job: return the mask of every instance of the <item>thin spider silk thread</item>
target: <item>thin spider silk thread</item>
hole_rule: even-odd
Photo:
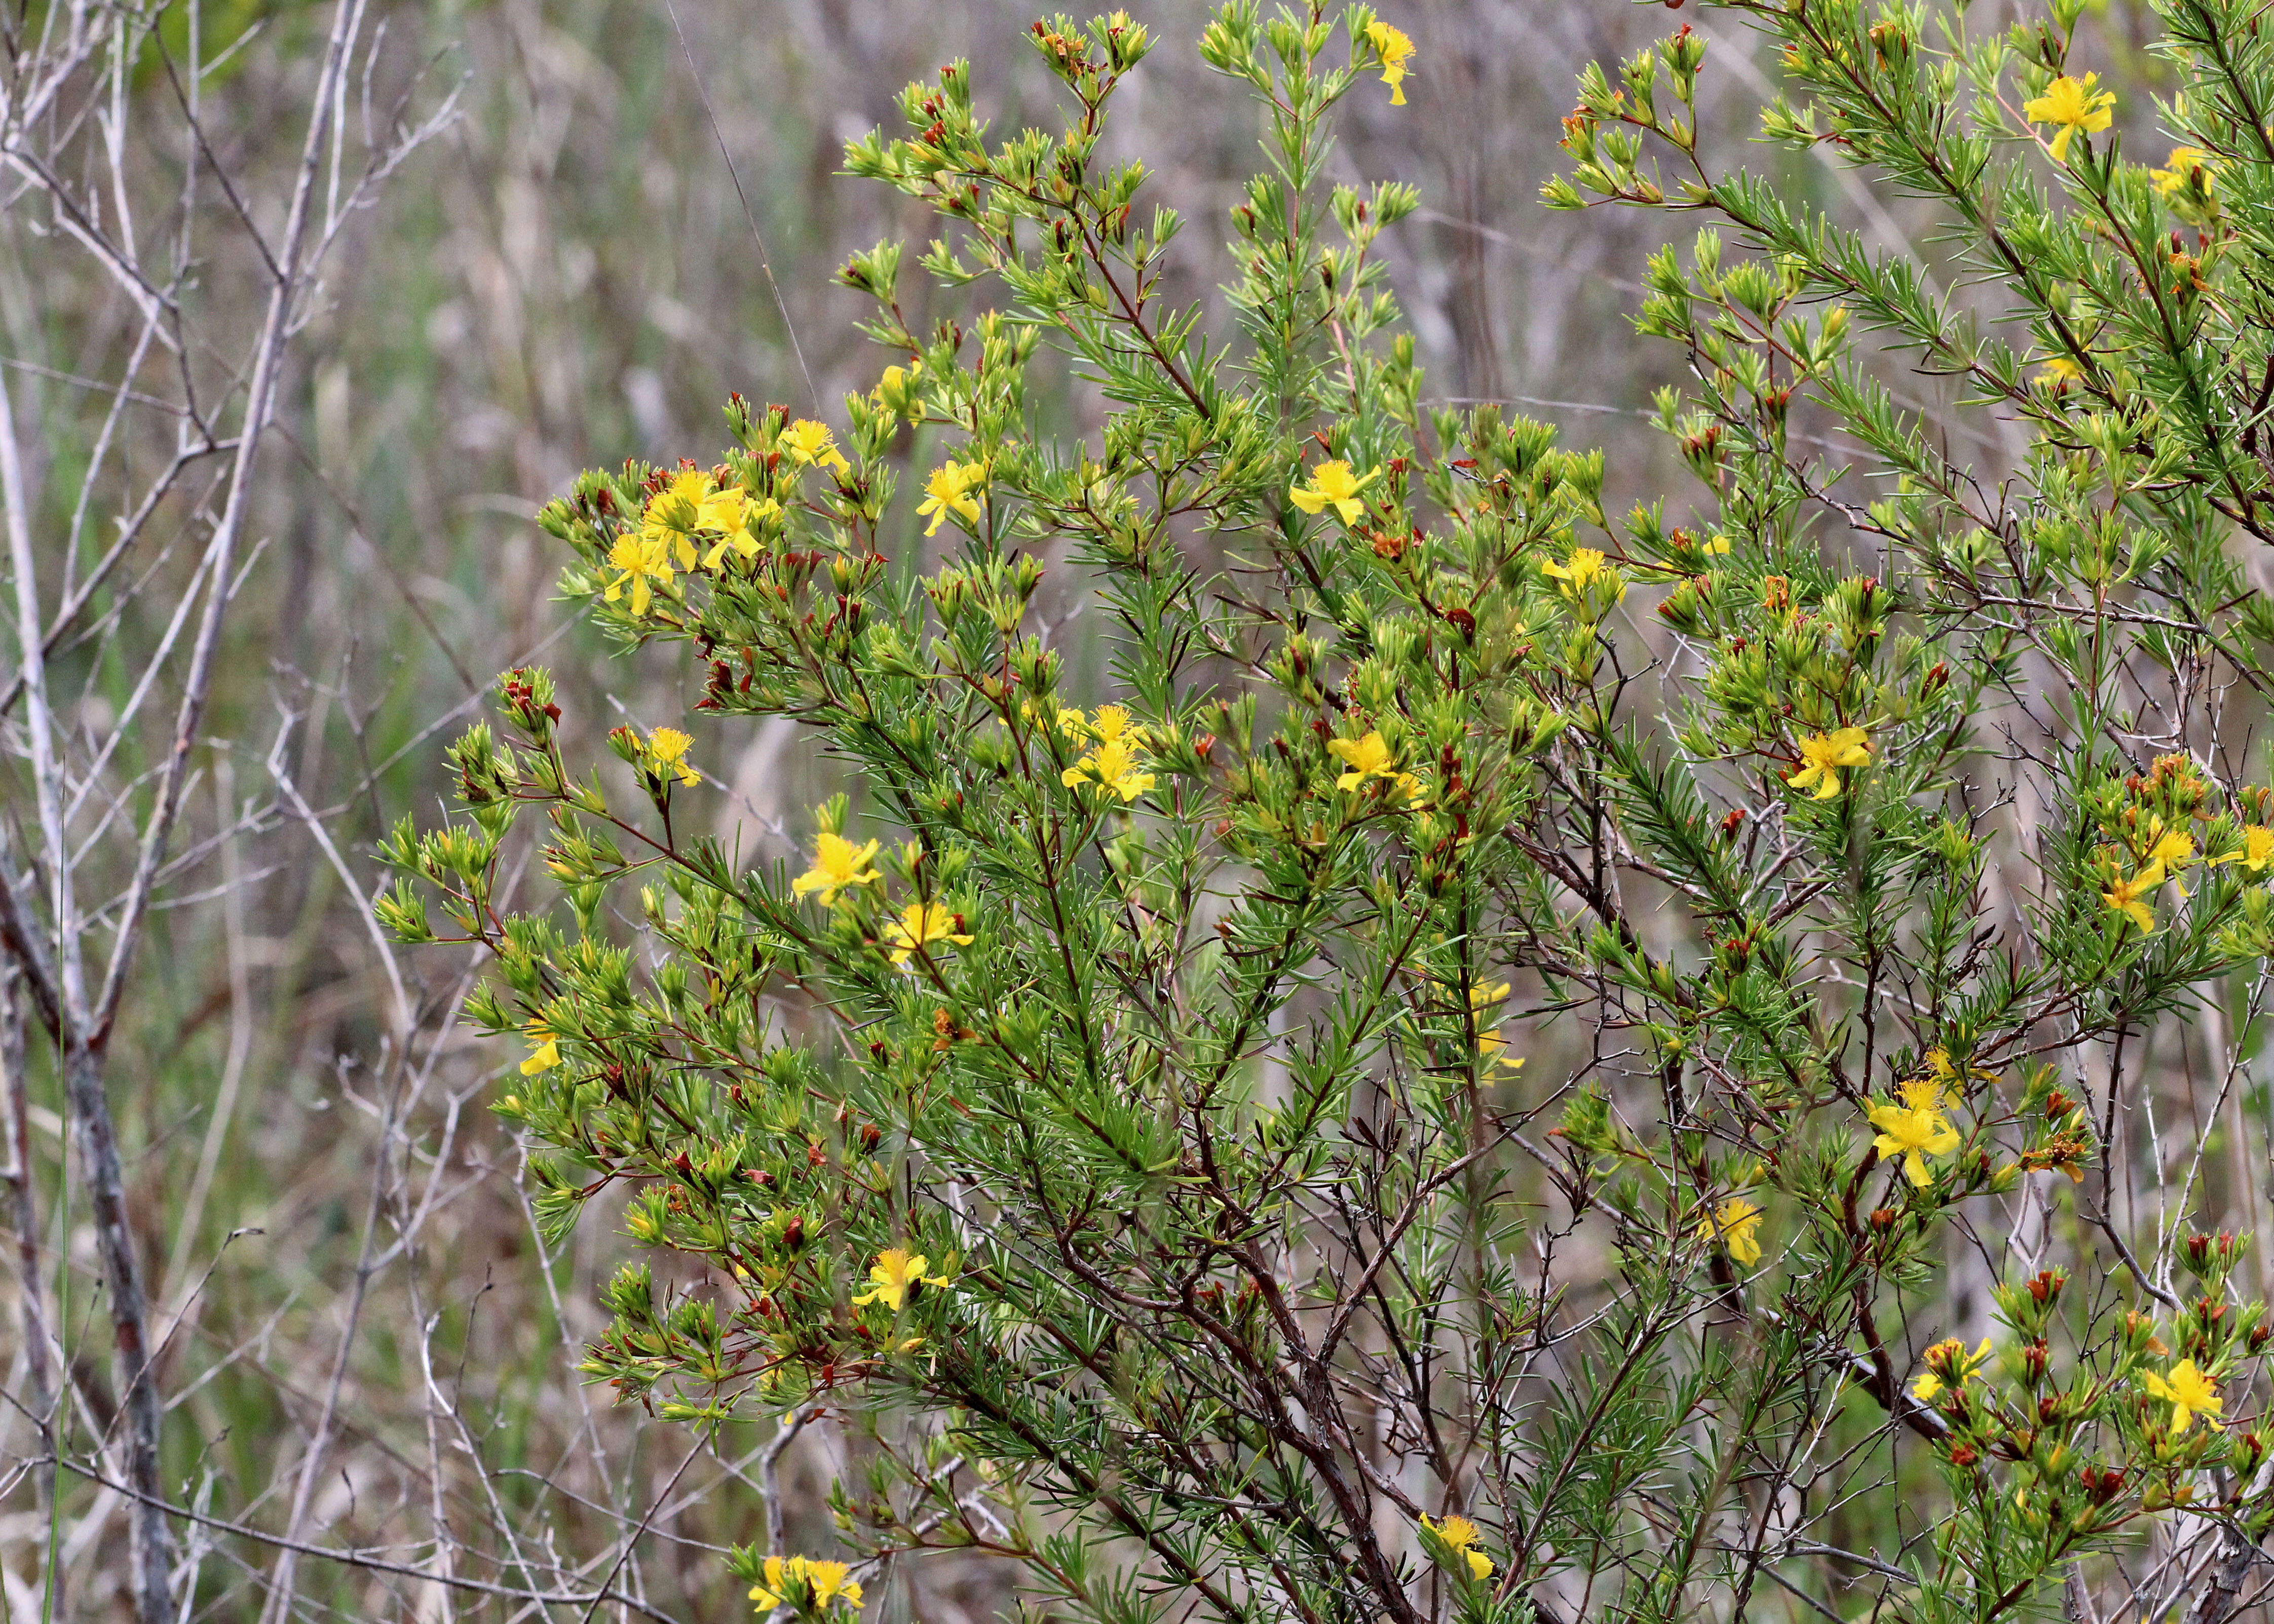
[[[758,254],[762,270],[772,296],[809,397],[817,411],[821,402],[785,300],[773,273],[763,237],[710,102],[699,68],[672,0],[664,0],[664,5],[686,58],[692,80],[715,140],[724,160]]]

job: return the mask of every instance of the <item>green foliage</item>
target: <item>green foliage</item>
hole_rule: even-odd
[[[531,1049],[501,1109],[540,1148],[548,1222],[625,1184],[631,1238],[707,1263],[712,1289],[674,1295],[627,1267],[588,1371],[678,1419],[827,1405],[865,1435],[839,1525],[861,1555],[968,1546],[1016,1560],[1038,1603],[1106,1624],[1193,1607],[1240,1620],[1737,1615],[1766,1600],[1988,1624],[2183,1504],[2249,1546],[2274,1520],[2259,1435],[2239,1424],[2268,1327],[2234,1279],[2235,1244],[2112,1212],[2112,1141],[2134,1060],[2161,1022],[2210,1004],[2258,1019],[2269,940],[2270,792],[2246,782],[2273,616],[2235,559],[2268,523],[2272,53],[2241,6],[2164,4],[2177,151],[2155,172],[2123,160],[2095,82],[2069,71],[2074,10],[2001,36],[1924,8],[1826,0],[1726,7],[1781,48],[1788,89],[1764,115],[1772,142],[1825,142],[1940,211],[1946,267],[1889,256],[1745,173],[1709,168],[1692,112],[1708,51],[1690,28],[1584,82],[1549,203],[1692,209],[1720,222],[1652,259],[1638,327],[1688,363],[1657,410],[1703,490],[1688,516],[1603,511],[1604,463],[1494,406],[1430,411],[1374,244],[1416,194],[1327,184],[1332,112],[1352,93],[1401,86],[1412,46],[1367,9],[1273,11],[1233,0],[1200,49],[1264,108],[1266,165],[1234,210],[1236,344],[1158,298],[1176,215],[1137,213],[1144,168],[1104,158],[1109,103],[1152,43],[1126,16],[1037,23],[1031,39],[1071,94],[1067,127],[990,143],[966,63],[903,93],[907,135],[854,142],[847,165],[938,212],[927,273],[1000,290],[1002,307],[911,332],[889,243],[845,266],[894,363],[832,429],[735,400],[719,464],[585,474],[540,520],[575,554],[563,582],[623,642],[685,641],[708,662],[698,713],[794,717],[861,788],[818,809],[810,869],[762,868],[674,829],[673,795],[700,778],[688,733],[618,729],[631,792],[561,758],[546,675],[508,673],[499,716],[454,747],[465,817],[391,838],[390,929],[433,940],[419,885],[499,966],[475,1018]],[[1074,694],[1035,597],[1047,570],[1077,571],[1113,633],[1113,703]],[[930,574],[882,544],[904,429],[952,440],[916,511],[954,540]],[[1950,378],[2022,447],[1999,477],[1959,461],[1946,422],[1888,382],[1908,366]],[[517,823],[537,814],[568,914],[501,912],[500,878]],[[1026,378],[1049,344],[1104,403],[1095,436],[1035,419]],[[842,1607],[839,1582],[742,1554],[762,1607]],[[1538,1075],[1513,1050],[1560,1018],[1593,1056],[1566,1079]],[[1969,1309],[1953,1261],[1984,1229],[2016,1244],[1979,1249],[1995,1309]],[[1952,274],[1997,287],[1990,319],[1942,290]],[[1855,1595],[1818,1601],[1827,1555]]]

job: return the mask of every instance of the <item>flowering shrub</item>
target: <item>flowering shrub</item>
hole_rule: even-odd
[[[2199,1152],[2154,1208],[2133,1199],[2147,1045],[2207,1042],[2184,1011],[2218,1011],[2222,1092],[2258,1037],[2273,924],[2274,792],[2250,784],[2274,616],[2240,561],[2270,531],[2274,40],[2236,0],[2159,0],[2171,102],[2132,109],[2072,59],[2077,0],[2006,36],[1858,0],[1770,0],[1726,8],[1783,51],[1768,139],[1838,153],[1940,208],[1952,269],[1993,289],[1963,312],[1928,274],[1703,154],[1693,109],[1707,45],[1690,27],[1584,82],[1549,203],[1683,208],[1721,222],[1652,259],[1640,325],[1689,365],[1657,411],[1700,484],[1687,503],[1605,513],[1603,461],[1498,408],[1431,410],[1374,246],[1415,192],[1325,184],[1331,116],[1346,96],[1427,94],[1427,62],[1367,6],[1274,12],[1233,0],[1200,49],[1263,106],[1268,163],[1234,211],[1233,343],[1156,297],[1178,216],[1137,208],[1144,169],[1099,156],[1108,106],[1151,41],[1126,16],[1037,24],[1031,39],[1072,98],[1068,127],[990,143],[965,64],[903,94],[908,134],[854,142],[848,167],[931,204],[946,223],[923,268],[952,287],[991,278],[1005,307],[912,332],[888,244],[844,267],[893,364],[835,426],[734,400],[718,465],[587,473],[540,521],[572,553],[564,587],[621,638],[692,643],[708,667],[697,713],[796,718],[859,786],[815,812],[806,869],[745,868],[671,817],[702,771],[701,722],[614,734],[632,793],[563,759],[548,675],[508,673],[499,713],[454,746],[464,817],[391,838],[390,927],[433,941],[428,898],[500,967],[478,1019],[532,1049],[499,1107],[537,1147],[549,1222],[627,1186],[630,1237],[707,1264],[712,1287],[674,1295],[628,1266],[590,1372],[692,1424],[827,1405],[870,1438],[835,1508],[857,1561],[944,1547],[998,1554],[1043,1606],[1111,1624],[1191,1611],[1241,1621],[1862,1614],[1982,1621],[2046,1605],[2232,1611],[2274,1510],[2255,1397],[2268,1327],[2238,1240],[2186,1224],[2220,1174]],[[1032,605],[1046,570],[1077,573],[1113,628],[1111,701],[1079,693]],[[847,1567],[756,1551],[737,1555],[757,1605],[818,1615],[860,1603]],[[1097,388],[1103,430],[1078,440],[1029,409],[1027,367],[1047,342]],[[920,476],[937,569],[884,551],[910,426],[953,447]],[[514,827],[535,813],[566,910],[501,911],[496,880]],[[2122,157],[2117,116],[2180,142],[2155,169]],[[1958,380],[1963,413],[1909,402],[1903,368]]]

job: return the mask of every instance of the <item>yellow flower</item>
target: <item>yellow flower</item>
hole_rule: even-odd
[[[883,1251],[869,1273],[872,1289],[851,1299],[855,1306],[879,1302],[896,1312],[903,1307],[908,1297],[922,1286],[945,1288],[951,1283],[949,1278],[928,1276],[923,1273],[929,1263],[928,1257],[896,1248]]]
[[[1926,1076],[1904,1082],[1899,1089],[1905,1107],[1912,1109],[1933,1111],[1942,1109],[1945,1092],[1954,1096],[1962,1096],[1973,1079],[1993,1083],[1998,1079],[1995,1071],[1969,1064],[1963,1079],[1946,1048],[1935,1045],[1921,1056],[1927,1069]]]
[[[1326,747],[1330,755],[1344,762],[1349,768],[1337,778],[1337,787],[1344,792],[1356,792],[1372,778],[1395,782],[1408,776],[1399,773],[1390,749],[1379,731],[1370,731],[1357,741],[1339,739],[1329,740]]]
[[[2150,177],[2159,194],[2167,199],[2173,199],[2187,190],[2196,176],[2200,175],[2202,192],[2207,195],[2212,191],[2218,162],[2208,151],[2190,146],[2178,146],[2170,150],[2165,169],[2149,170]]]
[[[801,1557],[784,1558],[774,1556],[765,1559],[763,1580],[749,1590],[749,1598],[762,1613],[789,1605],[820,1612],[839,1599],[855,1610],[862,1604],[862,1585],[850,1578],[851,1570],[846,1563]]]
[[[911,360],[906,368],[896,365],[885,367],[875,393],[878,403],[884,410],[903,417],[914,417],[921,406],[915,393],[916,382],[922,372],[922,361]]]
[[[905,966],[911,955],[943,940],[957,945],[969,944],[975,938],[969,934],[955,934],[956,915],[941,904],[910,903],[899,920],[886,925],[885,941],[893,950],[890,961],[896,966]]]
[[[1931,1402],[1946,1389],[1962,1388],[1992,1352],[1992,1342],[1985,1337],[1971,1355],[1967,1354],[1962,1342],[1953,1336],[1927,1348],[1923,1357],[1928,1369],[1913,1383],[1912,1394],[1920,1402]]]
[[[1596,548],[1575,547],[1562,565],[1550,561],[1541,567],[1544,574],[1563,583],[1561,589],[1567,597],[1577,597],[1593,579],[1607,573],[1605,554]]]
[[[881,878],[877,870],[869,866],[880,846],[874,838],[859,846],[839,835],[823,831],[817,838],[814,866],[791,882],[794,895],[801,898],[816,891],[823,906],[832,906],[840,891],[870,884]]]
[[[1929,1051],[1928,1063],[1933,1070],[1929,1076],[1902,1082],[1898,1092],[1904,1108],[1915,1111],[1935,1112],[1942,1109],[1942,1095],[1948,1068],[1947,1055],[1939,1049]]]
[[[1558,592],[1573,605],[1582,620],[1591,625],[1623,600],[1628,585],[1622,573],[1597,549],[1574,546],[1562,563],[1549,561],[1541,566],[1543,574],[1558,583]]]
[[[697,508],[695,529],[731,532],[742,527],[753,504],[747,492],[738,485],[729,485],[714,490],[702,499]]]
[[[1872,1143],[1883,1160],[1902,1159],[1906,1174],[1915,1185],[1925,1185],[1931,1178],[1924,1156],[1946,1154],[1959,1147],[1961,1137],[1939,1110],[1917,1109],[1902,1105],[1881,1104],[1870,1107],[1867,1115],[1871,1124],[1880,1130]]]
[[[2195,1416],[2201,1415],[2208,1425],[2217,1430],[2221,1425],[2216,1418],[2224,1408],[2215,1383],[2189,1358],[2172,1367],[2167,1378],[2150,1372],[2142,1377],[2142,1386],[2152,1397],[2170,1402],[2173,1407],[2171,1432],[2175,1437],[2187,1432]]]
[[[764,1578],[749,1590],[749,1598],[756,1604],[759,1612],[770,1612],[783,1605],[782,1590],[787,1587],[788,1566],[781,1557],[768,1557],[764,1565]],[[805,1559],[798,1558],[790,1560],[802,1563]]]
[[[2077,361],[2067,356],[2056,356],[2045,359],[2040,366],[2037,378],[2037,383],[2049,388],[2058,388],[2066,384],[2082,380],[2084,369]]]
[[[1137,756],[1132,738],[1118,733],[1110,737],[1101,734],[1101,741],[1074,765],[1062,772],[1061,783],[1068,788],[1088,783],[1101,784],[1126,801],[1130,801],[1150,790],[1156,782],[1156,776],[1141,770],[1146,763]],[[1108,706],[1099,712],[1102,720],[1106,710],[1118,710],[1121,708]]]
[[[924,534],[933,536],[951,512],[961,515],[968,522],[976,525],[982,515],[980,499],[969,493],[975,488],[984,490],[986,470],[983,462],[959,463],[950,461],[933,472],[927,480],[927,499],[919,505],[918,516],[931,515],[931,521]]]
[[[1508,1040],[1495,1028],[1480,1032],[1477,1041],[1478,1054],[1487,1069],[1503,1068],[1512,1072],[1521,1070],[1527,1063],[1526,1057],[1508,1056],[1502,1052],[1507,1047]]]
[[[751,522],[779,513],[779,505],[767,498],[754,502],[739,485],[719,485],[710,472],[688,468],[675,474],[650,498],[643,512],[637,533],[649,556],[675,557],[680,569],[691,571],[696,567],[695,532],[717,532],[722,538],[704,559],[704,568],[714,568],[728,545],[736,545],[747,554],[757,545],[746,532]]]
[[[1699,1240],[1724,1244],[1733,1260],[1746,1267],[1758,1262],[1762,1252],[1757,1232],[1764,1216],[1761,1209],[1743,1197],[1731,1197],[1718,1204],[1709,1217],[1700,1222],[1696,1232]]]
[[[1425,1514],[1425,1525],[1432,1527],[1446,1543],[1457,1548],[1465,1549],[1475,1544],[1480,1531],[1471,1520],[1457,1515],[1447,1516],[1442,1522],[1430,1524]]]
[[[614,543],[607,561],[608,567],[621,572],[606,590],[606,601],[616,602],[628,582],[631,589],[631,613],[636,616],[644,616],[651,604],[651,580],[667,587],[674,577],[672,562],[673,545],[668,536],[651,535],[644,530],[626,532]]]
[[[813,1560],[808,1563],[807,1576],[812,1590],[816,1609],[826,1607],[832,1598],[841,1596],[851,1606],[859,1607],[862,1600],[862,1590],[858,1583],[851,1580],[849,1565],[838,1561]]]
[[[704,568],[715,570],[730,547],[747,558],[755,555],[761,546],[755,531],[759,522],[780,515],[780,505],[772,498],[751,499],[740,487],[731,487],[707,499],[698,515],[698,529],[720,530],[721,538],[703,558]]]
[[[1365,510],[1358,493],[1379,476],[1378,469],[1361,477],[1354,476],[1347,461],[1331,461],[1320,464],[1314,473],[1310,485],[1297,485],[1290,488],[1289,497],[1301,511],[1314,515],[1331,505],[1345,524],[1356,524]]]
[[[2196,853],[2193,837],[2180,830],[2160,832],[2147,854],[2150,868],[2169,874],[2180,870],[2195,862]]]
[[[2156,928],[2155,915],[2147,904],[2146,898],[2163,883],[2165,878],[2159,867],[2150,867],[2129,879],[2116,879],[2110,889],[2102,893],[2105,902],[2111,907],[2127,915],[2143,935],[2153,934]]]
[[[559,1066],[561,1062],[557,1039],[543,1020],[532,1018],[525,1023],[525,1031],[533,1048],[531,1054],[522,1063],[519,1069],[522,1075],[530,1076]]]
[[[666,726],[654,729],[646,741],[646,753],[651,766],[659,777],[676,776],[681,785],[691,787],[702,782],[701,775],[686,762],[685,757],[693,741],[690,736],[681,731]]]
[[[2274,828],[2248,823],[2241,831],[2244,840],[2243,848],[2213,860],[2213,865],[2240,861],[2252,873],[2263,872],[2274,859]]]
[[[835,446],[832,431],[823,423],[810,419],[801,419],[793,423],[782,435],[782,445],[794,461],[802,466],[825,462],[841,477],[849,473],[849,463]]]
[[[1441,1522],[1434,1522],[1424,1513],[1422,1524],[1465,1559],[1472,1579],[1480,1582],[1488,1577],[1494,1570],[1494,1564],[1490,1558],[1475,1547],[1480,1535],[1477,1526],[1468,1518],[1457,1515],[1448,1516]]]
[[[1804,789],[1813,783],[1818,786],[1813,799],[1822,800],[1836,797],[1842,788],[1839,770],[1866,766],[1871,759],[1871,745],[1864,729],[1847,726],[1828,734],[1811,735],[1797,741],[1802,764],[1787,780],[1795,789]]]
[[[1478,984],[1472,988],[1469,999],[1472,1019],[1477,1027],[1476,1049],[1487,1070],[1502,1066],[1512,1071],[1522,1068],[1526,1063],[1525,1057],[1505,1056],[1507,1040],[1498,1029],[1499,1022],[1493,1013],[1511,991],[1508,981]]]
[[[640,534],[661,542],[676,553],[681,569],[693,569],[696,553],[689,534],[698,526],[704,504],[716,495],[710,474],[692,469],[679,471],[650,498],[643,512]]]
[[[1069,739],[1079,741],[1088,738],[1091,729],[1081,709],[1043,705],[1030,698],[1021,700],[1021,712],[1028,721],[1039,726],[1051,726]]]
[[[1406,105],[1407,99],[1402,87],[1407,71],[1405,64],[1415,54],[1415,48],[1409,36],[1389,24],[1377,20],[1368,26],[1365,34],[1380,61],[1382,71],[1382,82],[1393,89],[1392,106]]]
[[[1126,707],[1117,704],[1107,704],[1098,708],[1092,719],[1082,725],[1084,729],[1101,741],[1111,742],[1127,738],[1132,743],[1142,743],[1143,729],[1133,723],[1131,713]]]
[[[2033,123],[2059,126],[2051,143],[2051,155],[2056,162],[2064,161],[2070,139],[2080,128],[2089,134],[2106,130],[2112,123],[2113,93],[2096,90],[2097,74],[2088,72],[2082,80],[2063,74],[2048,86],[2044,95],[2024,103],[2023,115]]]

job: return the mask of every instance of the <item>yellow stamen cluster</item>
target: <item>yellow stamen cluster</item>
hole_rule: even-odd
[[[1495,1566],[1491,1559],[1476,1547],[1480,1538],[1480,1530],[1472,1521],[1462,1515],[1449,1515],[1441,1522],[1432,1521],[1425,1513],[1421,1524],[1464,1559],[1472,1579],[1480,1582],[1491,1575]]]
[[[683,786],[692,787],[702,783],[702,775],[685,760],[693,741],[688,733],[674,728],[665,726],[655,728],[643,743],[644,763],[659,780],[675,777]]]

